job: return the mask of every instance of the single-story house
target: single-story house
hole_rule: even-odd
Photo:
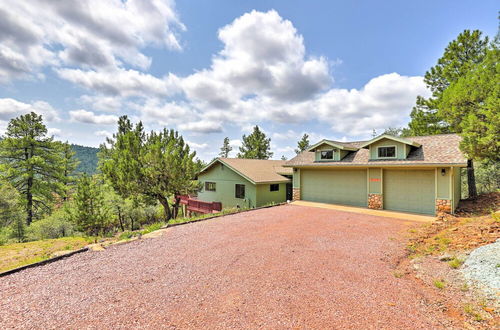
[[[455,134],[438,135],[400,138],[384,134],[368,141],[343,142],[328,140],[322,140],[287,162],[284,166],[293,168],[293,199],[326,203],[353,205],[375,209],[383,209],[415,213],[434,214],[441,212],[453,213],[458,204],[461,194],[461,168],[466,167],[467,161],[459,148],[460,137]]]
[[[281,203],[292,199],[292,168],[287,168],[283,167],[286,161],[276,160],[240,159],[238,158],[216,158],[200,171],[198,179],[201,184],[201,189],[198,193],[197,199],[208,202],[221,202],[223,208],[236,207],[245,207],[252,208],[261,206],[272,203]]]

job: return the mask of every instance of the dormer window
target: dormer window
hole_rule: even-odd
[[[395,158],[396,156],[396,147],[394,146],[385,146],[383,147],[379,147],[377,148],[378,152],[378,158]]]
[[[320,152],[320,159],[323,160],[333,160],[333,150],[325,150]]]

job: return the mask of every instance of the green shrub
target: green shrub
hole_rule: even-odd
[[[51,215],[41,220],[35,221],[28,227],[27,232],[27,238],[31,241],[36,240],[51,239],[58,238],[75,235],[75,227],[73,223],[69,220],[65,212],[61,210],[57,210]]]
[[[464,261],[456,257],[453,258],[453,259],[448,262],[449,266],[454,269],[458,269],[463,263]]]
[[[165,224],[162,222],[156,222],[158,223],[154,223],[145,227],[141,232],[143,235],[157,230],[161,229],[161,227]]]

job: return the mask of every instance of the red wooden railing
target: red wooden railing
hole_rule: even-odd
[[[201,213],[216,213],[222,211],[222,203],[218,202],[206,202],[198,200],[188,195],[179,195],[180,203],[187,206],[187,211]]]

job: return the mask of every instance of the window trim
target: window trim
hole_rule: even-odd
[[[209,181],[205,181],[204,184],[205,191],[216,192],[216,182]],[[210,184],[213,184],[213,190],[208,188]]]
[[[325,150],[319,150],[319,161],[333,161],[335,158],[335,149],[329,149]],[[322,153],[325,152],[330,152],[332,153],[332,157],[330,158],[322,158]]]
[[[375,149],[377,149],[376,153],[377,157],[377,159],[396,159],[398,154],[398,150],[397,145],[387,145],[385,146],[379,146]],[[394,149],[394,156],[392,157],[385,157],[379,156],[379,149],[384,148],[390,148],[393,147]]]
[[[280,184],[270,184],[270,190],[268,191],[273,192],[275,192],[280,190],[279,187],[280,189]],[[273,186],[277,188],[278,189],[274,189],[273,191]]]
[[[235,198],[241,199],[245,199],[246,191],[245,184],[235,184]],[[238,186],[243,187],[243,197],[240,197],[238,194]]]

